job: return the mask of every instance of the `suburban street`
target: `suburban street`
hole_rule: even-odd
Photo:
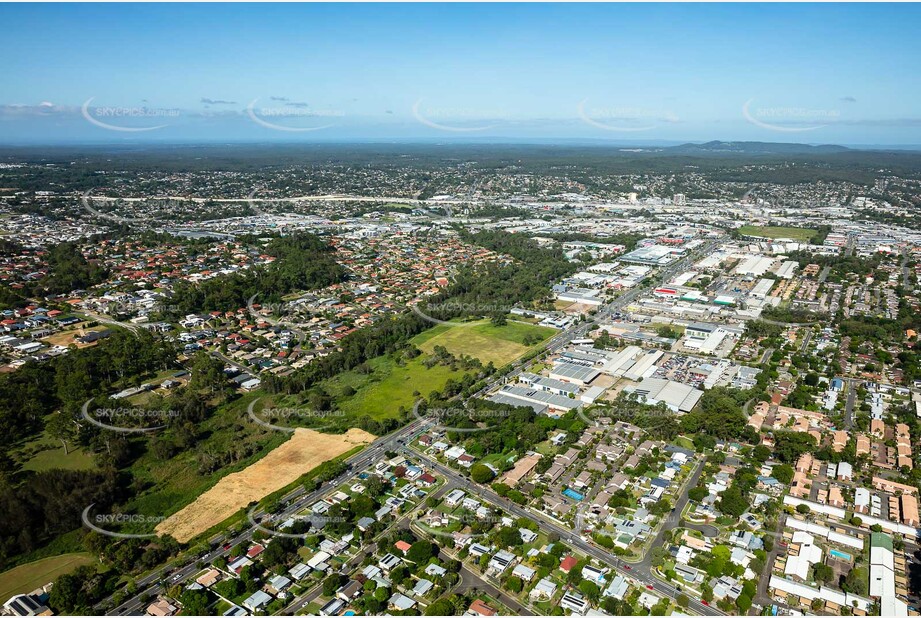
[[[291,516],[318,500],[334,486],[349,482],[388,451],[403,450],[417,456],[457,485],[470,486],[470,481],[456,472],[406,448],[411,439],[423,431],[430,422],[419,419],[373,442],[345,462],[350,465],[342,475],[309,494],[300,486],[282,498],[281,502],[287,505],[278,517]],[[230,550],[223,547],[250,541],[259,525],[255,524],[233,537],[219,535],[210,539],[211,550],[203,554],[189,557],[188,561],[177,569],[166,565],[135,580],[137,593],[112,608],[112,596],[96,605],[95,609],[114,615],[132,615],[143,614],[147,603],[166,588],[186,581],[200,571],[197,562],[209,563],[221,556],[227,556]],[[635,580],[649,588],[673,599],[680,593],[679,589],[652,576],[647,565],[628,566],[620,559],[554,523],[538,518],[538,524],[566,539],[577,549],[615,568],[624,575]],[[592,326],[592,321],[577,322],[568,329],[562,331],[548,341],[544,351],[552,354],[562,349],[574,339],[583,338]],[[660,270],[653,285],[659,285],[689,266],[699,253],[708,251],[714,244],[710,241],[693,254],[689,255]],[[608,317],[629,305],[643,290],[637,285],[598,310],[601,316]],[[477,492],[493,504],[519,516],[533,518],[532,513],[483,488],[477,488]],[[513,363],[511,372],[493,378],[474,397],[484,394],[519,375],[526,363],[520,360]],[[721,613],[692,598],[689,608],[699,613]],[[292,603],[294,611],[310,602],[305,596]],[[222,360],[238,366],[223,355],[217,355]],[[686,504],[688,484],[684,489],[682,497]]]
[[[630,565],[611,553],[585,540],[573,531],[538,515],[535,511],[527,509],[499,496],[492,489],[475,484],[457,472],[414,450],[404,447],[403,451],[423,461],[431,469],[454,481],[467,491],[517,517],[522,517],[534,521],[546,532],[554,532],[564,541],[577,550],[609,566],[625,577],[633,580],[651,590],[675,600],[683,592],[673,585],[654,577],[649,569],[649,565],[642,562],[636,566]],[[690,601],[688,608],[699,615],[723,615],[718,609],[707,605],[689,595]],[[692,485],[688,483],[683,490],[679,503],[687,503],[687,492]],[[703,470],[700,466],[698,473]]]

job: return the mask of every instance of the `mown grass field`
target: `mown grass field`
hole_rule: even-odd
[[[439,325],[415,337],[411,342],[424,352],[432,353],[435,346],[442,346],[455,356],[465,355],[475,357],[485,364],[491,362],[498,368],[511,362],[547,340],[556,333],[555,329],[510,320],[504,326],[496,326],[486,319],[477,322],[461,323],[457,326]],[[540,342],[525,346],[525,340],[529,337],[536,339]]]
[[[769,238],[773,239],[780,238],[786,238],[801,242],[807,242],[819,232],[813,229],[788,227],[770,226],[753,226],[747,225],[739,228],[738,232],[743,235]]]
[[[43,559],[16,567],[0,574],[0,596],[4,601],[14,595],[26,593],[55,580],[61,575],[71,572],[81,566],[96,563],[95,559],[88,553],[70,553]]]

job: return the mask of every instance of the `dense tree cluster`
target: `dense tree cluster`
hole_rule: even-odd
[[[108,395],[116,384],[128,386],[150,372],[168,368],[175,358],[172,349],[145,331],[135,335],[122,331],[117,331],[94,347],[70,350],[68,354],[54,358],[42,364],[30,362],[11,373],[0,374],[0,445],[9,445],[40,430],[43,418],[58,409],[72,417],[88,399]]]
[[[4,513],[0,521],[0,570],[16,555],[34,550],[55,537],[80,526],[80,515],[88,505],[96,503],[101,510],[113,502],[117,493],[116,475],[112,472],[100,472],[49,470],[32,475],[28,484],[15,487],[5,483],[0,488],[0,512]]]

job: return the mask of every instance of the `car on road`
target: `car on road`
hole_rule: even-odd
[[[702,600],[703,605],[708,606],[709,606],[709,602],[705,600]]]
[[[222,546],[222,549],[226,551],[231,549],[232,545],[231,543],[227,543]]]
[[[632,570],[632,567],[629,565],[625,565],[625,569],[629,571],[630,570]]]
[[[654,590],[654,586],[647,583],[646,588],[650,590]]]

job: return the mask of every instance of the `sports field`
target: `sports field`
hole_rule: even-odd
[[[775,239],[780,238],[785,238],[800,242],[807,242],[819,232],[813,229],[788,227],[770,226],[753,226],[747,225],[739,228],[738,232],[743,235]]]
[[[5,600],[16,594],[27,593],[55,580],[61,575],[71,572],[81,566],[96,563],[90,553],[70,553],[42,559],[16,567],[0,574],[0,599]]]
[[[476,322],[459,324],[459,326],[439,325],[415,337],[411,342],[424,352],[432,353],[435,346],[442,346],[455,356],[466,355],[474,357],[485,363],[492,362],[496,367],[500,367],[514,360],[551,337],[558,331],[554,329],[510,320],[504,326],[495,326],[488,319]]]

